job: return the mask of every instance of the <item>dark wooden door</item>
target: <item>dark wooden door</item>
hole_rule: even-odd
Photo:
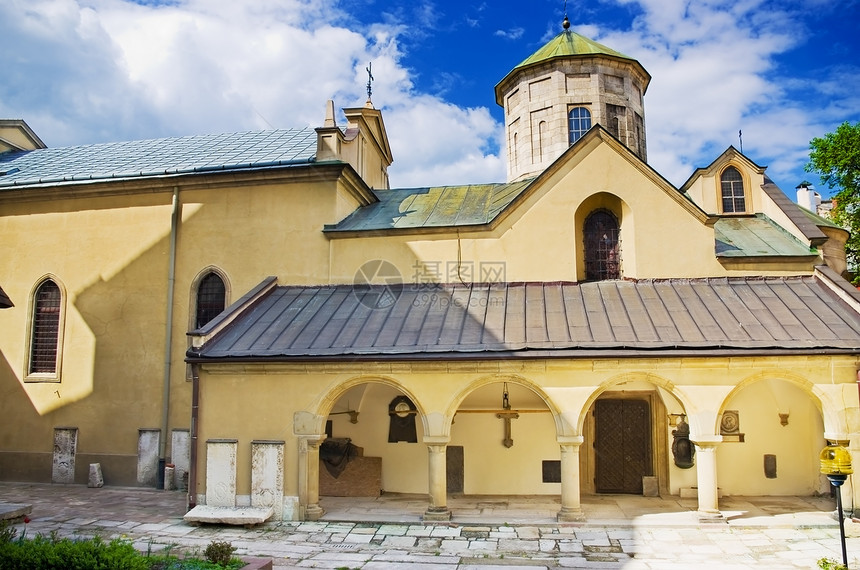
[[[603,399],[595,402],[595,483],[597,493],[616,493],[641,494],[643,490],[642,477],[652,475],[650,406],[647,401],[635,399]]]

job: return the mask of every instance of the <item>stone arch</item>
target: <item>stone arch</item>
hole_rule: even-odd
[[[825,426],[835,425],[839,422],[838,407],[827,394],[812,382],[800,375],[783,369],[772,369],[758,372],[738,382],[735,386],[725,397],[717,410],[717,415],[713,433],[719,433],[720,425],[720,419],[728,404],[735,396],[746,388],[756,383],[770,379],[783,380],[793,384],[811,397],[822,416]]]
[[[565,422],[559,408],[546,392],[536,383],[520,375],[512,373],[498,373],[484,376],[473,380],[454,395],[446,411],[445,418],[445,435],[450,435],[451,424],[456,413],[468,395],[485,386],[506,382],[519,385],[531,391],[541,399],[550,411],[556,428],[556,432],[558,437],[573,435]]]
[[[616,386],[635,381],[643,381],[665,390],[679,402],[684,410],[692,410],[694,407],[689,397],[680,390],[670,381],[660,376],[647,372],[626,372],[607,379],[597,386],[588,398],[584,401],[577,418],[576,429],[578,434],[582,434],[587,414],[597,399],[612,388]]]
[[[316,434],[322,434],[325,429],[325,421],[339,399],[351,389],[363,384],[374,383],[386,385],[399,391],[408,397],[416,407],[424,428],[424,432],[428,433],[428,425],[427,414],[421,402],[414,393],[401,382],[390,376],[371,374],[362,374],[336,383],[322,394],[306,413],[311,417],[305,417],[304,422],[311,422]],[[295,418],[296,428],[299,428],[299,418]]]

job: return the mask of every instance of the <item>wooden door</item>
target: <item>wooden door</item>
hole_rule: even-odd
[[[648,401],[636,399],[603,399],[595,402],[595,484],[597,493],[616,493],[641,494],[643,490],[642,477],[652,475],[653,471],[651,448],[651,431],[650,406]]]

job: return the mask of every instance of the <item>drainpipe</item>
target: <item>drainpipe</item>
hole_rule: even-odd
[[[190,450],[189,469],[187,507],[189,511],[196,506],[197,488],[197,475],[198,471],[197,466],[198,449],[199,389],[199,367],[196,363],[191,365],[192,379],[192,401],[190,435]]]
[[[161,437],[159,441],[159,453],[157,479],[157,488],[164,489],[164,473],[166,462],[166,445],[168,429],[172,350],[172,328],[175,281],[176,249],[177,235],[180,218],[179,187],[174,185],[172,200],[171,226],[169,248],[167,301],[165,335],[165,352],[162,403]]]

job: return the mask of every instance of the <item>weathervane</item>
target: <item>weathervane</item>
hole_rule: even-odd
[[[371,83],[374,79],[371,69],[372,69],[372,62],[369,62],[368,67],[366,67],[367,75],[368,73],[367,89],[368,101],[370,101],[372,92],[372,87]]]

